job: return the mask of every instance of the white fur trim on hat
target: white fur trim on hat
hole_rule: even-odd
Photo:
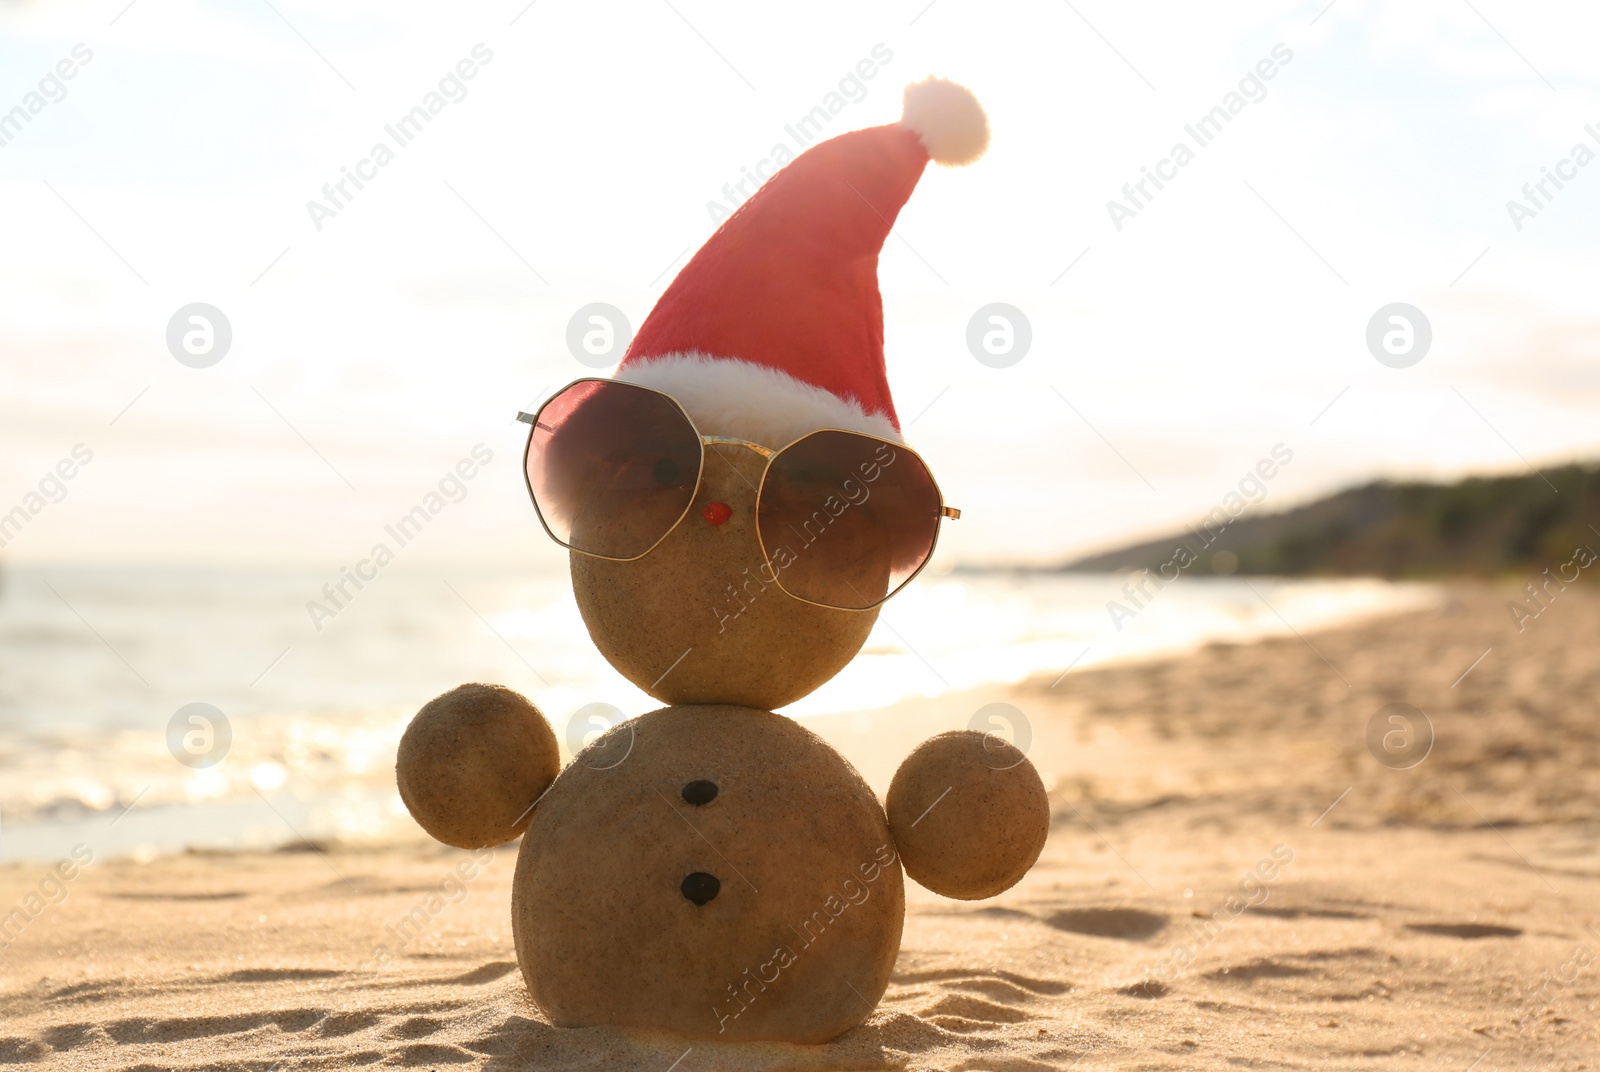
[[[908,85],[904,92],[902,126],[917,133],[932,160],[942,165],[957,166],[969,164],[981,157],[988,146],[990,136],[987,118],[980,104],[968,89],[945,79],[930,77],[921,82]]]
[[[677,399],[703,434],[742,438],[777,450],[812,432],[829,428],[866,433],[895,442],[904,442],[886,414],[868,413],[857,403],[797,379],[779,370],[734,358],[716,357],[699,352],[669,354],[642,360],[618,370],[614,378],[659,390]]]

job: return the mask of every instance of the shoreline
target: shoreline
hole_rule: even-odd
[[[7,771],[16,773],[4,800],[0,850],[8,860],[50,861],[81,840],[94,845],[102,857],[153,859],[190,849],[260,851],[308,839],[320,844],[403,841],[414,828],[399,803],[383,750],[392,751],[417,699],[441,688],[436,678],[410,693],[390,687],[396,701],[368,709],[306,714],[288,706],[292,693],[265,698],[269,706],[247,715],[225,697],[211,697],[234,715],[227,763],[194,771],[172,764],[167,744],[148,732],[115,727],[100,733],[74,723],[19,741]],[[1061,590],[1062,609],[1018,624],[1004,620],[1009,600],[1029,598],[1004,588],[968,592],[935,589],[921,593],[924,602],[898,609],[860,656],[831,683],[781,712],[812,728],[903,721],[972,701],[965,719],[940,726],[963,729],[983,703],[1004,701],[1032,677],[1057,678],[1096,667],[1141,665],[1194,654],[1210,644],[1342,627],[1438,603],[1442,590],[1435,586],[1391,586],[1384,582],[1293,583],[1280,588],[1192,578],[1197,587],[1160,596],[1126,632],[1114,631],[1096,599],[1120,596],[1111,577]],[[659,707],[608,670],[611,688],[533,687],[527,691],[565,740],[561,714],[601,696],[638,713]],[[961,616],[990,625],[965,628],[976,648],[940,639],[940,623]],[[72,778],[52,758],[65,750],[78,756]],[[853,734],[829,731],[837,746],[847,751]],[[994,724],[1012,731],[1012,718]]]

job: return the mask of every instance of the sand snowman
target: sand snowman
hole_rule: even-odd
[[[948,509],[924,461],[904,443],[887,384],[876,263],[881,246],[929,160],[954,166],[976,160],[988,143],[987,119],[970,92],[938,78],[908,87],[901,122],[845,134],[811,147],[778,172],[710,238],[663,295],[611,379],[578,380],[532,413],[525,471],[533,502],[548,533],[569,550],[574,593],[595,645],[624,676],[668,706],[612,727],[561,769],[556,737],[539,710],[501,686],[465,685],[426,704],[407,729],[397,756],[399,790],[416,821],[443,843],[472,849],[522,838],[511,904],[517,955],[531,997],[556,1026],[610,1025],[715,1040],[828,1041],[865,1020],[885,992],[898,953],[904,914],[904,874],[945,897],[985,899],[1015,884],[1039,857],[1050,821],[1044,788],[1027,758],[1000,739],[963,731],[926,740],[900,765],[883,804],[844,757],[793,719],[773,712],[830,680],[862,647],[882,605],[926,564]]]

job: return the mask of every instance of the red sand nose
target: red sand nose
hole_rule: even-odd
[[[714,526],[719,526],[729,520],[733,512],[728,504],[721,502],[709,502],[703,509],[703,516],[708,523]]]

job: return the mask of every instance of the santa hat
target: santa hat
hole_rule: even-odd
[[[822,427],[861,431],[899,441],[900,429],[886,377],[877,260],[891,227],[929,161],[960,166],[981,157],[989,138],[986,116],[968,89],[933,77],[905,89],[903,116],[898,123],[845,133],[808,149],[771,178],[717,230],[671,283],[637,333],[616,372],[616,378],[661,390],[677,398],[704,434],[735,436],[778,448]]]

